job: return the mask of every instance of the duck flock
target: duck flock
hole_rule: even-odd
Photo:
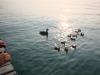
[[[78,46],[75,42],[77,39],[79,37],[84,37],[84,33],[80,30],[82,29],[75,29],[71,31],[73,32],[67,35],[67,39],[63,41],[60,41],[60,46],[57,46],[57,44],[54,48],[54,50],[57,50],[59,52],[63,50],[63,52],[64,50],[67,54],[69,50],[72,49],[76,49]],[[50,29],[46,29],[46,31],[40,31],[40,35],[47,36],[48,36],[48,30]],[[70,42],[74,42],[75,43],[74,44],[72,43]],[[62,46],[63,46],[63,47],[62,48]]]

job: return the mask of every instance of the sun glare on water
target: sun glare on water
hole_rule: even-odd
[[[68,23],[67,13],[69,12],[69,9],[64,9],[63,11],[59,16],[59,20],[58,29],[62,32],[66,32],[66,34],[69,34],[71,31],[71,24]]]

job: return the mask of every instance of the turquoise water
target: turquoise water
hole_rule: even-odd
[[[0,38],[1,38],[7,42],[7,51],[11,53],[12,57],[12,64],[14,65],[16,72],[17,70],[18,75],[100,75],[100,2],[99,0],[91,1],[90,0],[84,1],[83,0],[85,8],[79,9],[77,7],[80,7],[81,5],[79,2],[78,5],[76,0],[74,5],[73,1],[71,6],[76,5],[76,7],[79,12],[72,12],[72,14],[70,15],[68,15],[66,23],[69,25],[70,25],[70,29],[73,28],[81,28],[85,35],[84,38],[78,38],[76,42],[78,44],[78,48],[75,50],[70,50],[67,54],[63,51],[59,52],[55,51],[54,48],[55,44],[60,42],[62,40],[66,40],[66,36],[68,32],[63,30],[63,26],[60,30],[59,26],[61,27],[59,24],[60,20],[59,20],[56,18],[44,15],[39,16],[21,15],[12,12],[14,12],[15,11],[8,12],[5,3],[9,2],[5,0],[0,0],[2,4],[1,3],[0,10]],[[47,28],[49,28],[49,35],[47,40],[47,38],[40,35],[39,36],[39,31],[44,30]],[[64,26],[64,29],[66,29],[66,26]],[[80,11],[84,9],[85,11]],[[26,13],[28,12],[24,12],[24,14]],[[70,0],[72,1],[74,0]]]

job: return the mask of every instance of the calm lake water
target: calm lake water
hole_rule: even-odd
[[[38,1],[32,0],[0,0],[0,38],[1,38],[7,42],[7,51],[11,53],[12,57],[12,64],[14,65],[16,72],[17,70],[18,75],[100,75],[100,0],[68,0],[70,1],[64,0],[36,0]],[[59,42],[63,40],[67,40],[66,36],[71,32],[69,31],[75,28],[81,28],[85,35],[83,38],[79,37],[76,41],[78,48],[75,50],[70,50],[67,54],[63,51],[59,52],[55,50],[54,49],[55,44],[59,44]],[[47,40],[47,38],[40,35],[39,36],[39,31],[44,30],[47,28],[49,28],[49,35]]]

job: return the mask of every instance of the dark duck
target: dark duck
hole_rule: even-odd
[[[58,53],[60,51],[60,47],[54,47],[55,50],[58,50]]]
[[[40,31],[40,35],[47,36],[48,36],[48,30],[50,29],[46,29],[46,31]]]
[[[71,37],[70,40],[75,41],[76,41],[76,38],[75,37]]]
[[[78,29],[74,31],[75,33],[79,34],[81,31],[81,29]]]
[[[70,46],[75,49],[77,48],[77,45],[76,46],[75,44]]]
[[[84,36],[84,33],[81,33],[80,36]]]
[[[62,41],[61,44],[63,44],[65,46],[66,41]]]
[[[81,32],[81,29],[76,30],[79,32]]]
[[[68,53],[68,47],[65,47],[64,51],[67,53]]]

